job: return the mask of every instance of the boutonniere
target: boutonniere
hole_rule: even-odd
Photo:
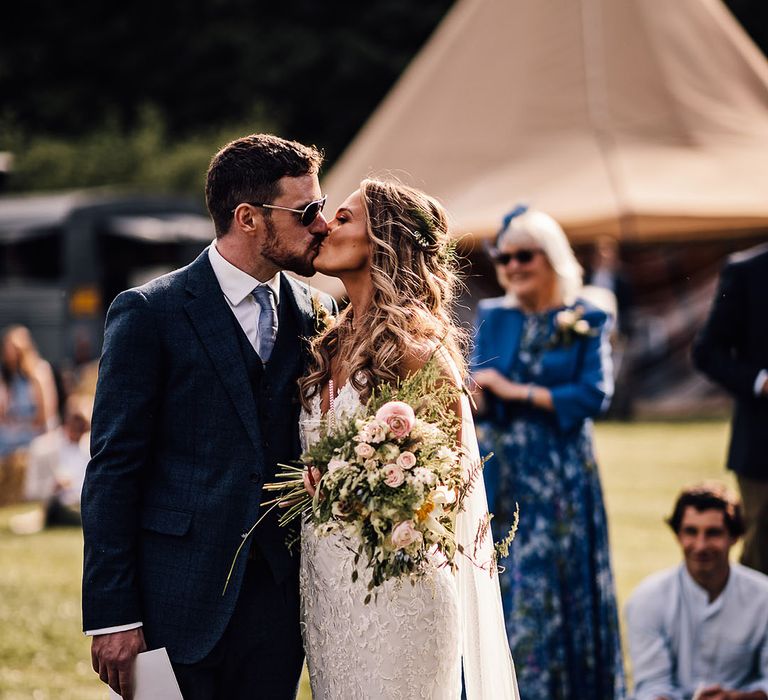
[[[565,309],[557,313],[555,317],[555,327],[553,335],[551,339],[551,346],[563,345],[568,346],[578,337],[592,337],[597,335],[597,329],[592,328],[584,317],[584,307],[580,306],[576,306],[572,309]]]
[[[314,316],[314,325],[316,333],[321,333],[332,327],[335,322],[335,318],[319,299],[317,296],[312,296],[312,305]]]

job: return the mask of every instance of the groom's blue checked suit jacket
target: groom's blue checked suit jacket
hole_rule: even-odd
[[[89,631],[142,621],[149,648],[166,646],[173,662],[191,664],[205,657],[219,640],[232,615],[243,578],[247,556],[240,556],[225,594],[221,595],[232,559],[242,537],[259,517],[264,482],[272,479],[277,463],[296,458],[299,453],[297,380],[304,368],[307,353],[303,339],[315,333],[315,314],[309,287],[282,274],[278,334],[270,361],[263,370],[244,355],[242,333],[211,268],[206,250],[189,266],[117,296],[108,313],[92,424],[92,454],[81,499],[85,546],[83,589],[83,628]],[[267,519],[252,536],[278,582],[297,575],[297,556],[289,553],[275,518]],[[334,311],[336,302],[322,294],[321,302]]]

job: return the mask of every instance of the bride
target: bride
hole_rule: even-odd
[[[458,700],[462,692],[462,678],[468,700],[518,698],[513,666],[506,637],[497,577],[465,560],[460,560],[456,575],[436,560],[426,574],[411,581],[389,580],[378,589],[378,595],[366,604],[368,578],[361,563],[358,579],[352,582],[355,549],[339,535],[317,537],[309,523],[302,530],[300,583],[302,596],[302,627],[313,696],[317,700],[426,698]],[[329,225],[329,233],[315,261],[315,270],[342,279],[350,302],[336,323],[313,341],[311,369],[300,382],[303,406],[302,435],[305,445],[313,439],[311,427],[323,417],[338,418],[358,410],[378,384],[391,383],[422,367],[437,349],[447,380],[460,382],[465,370],[461,352],[462,331],[452,322],[448,309],[456,283],[449,246],[446,212],[436,201],[421,192],[399,184],[365,179],[358,190],[347,198]],[[457,517],[457,540],[469,546],[487,509],[482,479],[478,479],[467,508]],[[468,401],[464,396],[455,408],[461,419],[461,441],[468,454],[467,467],[479,456]],[[489,561],[493,544],[486,537],[485,550],[478,558]],[[308,473],[304,480],[312,493],[314,481]]]

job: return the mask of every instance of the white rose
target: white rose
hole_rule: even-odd
[[[349,463],[343,460],[335,459],[331,459],[328,464],[327,468],[327,472],[332,473],[340,469],[348,467]]]
[[[441,446],[437,451],[435,456],[439,461],[444,462],[452,462],[456,460],[456,453],[452,450],[445,446]]]
[[[357,436],[354,439],[359,442],[380,443],[386,438],[387,425],[373,419],[367,422],[358,427],[359,431]]]
[[[436,504],[450,504],[455,502],[456,498],[456,494],[454,490],[442,485],[438,485],[432,493],[432,501]]]
[[[386,424],[379,421],[374,420],[368,427],[369,440],[367,441],[377,444],[383,442],[386,437],[387,429],[388,429]]]
[[[392,544],[398,549],[402,549],[415,542],[422,540],[422,534],[416,530],[412,520],[407,520],[398,524],[392,531]]]

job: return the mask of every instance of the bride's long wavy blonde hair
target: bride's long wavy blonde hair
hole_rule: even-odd
[[[363,317],[355,320],[355,309],[347,307],[332,327],[312,340],[310,369],[299,384],[303,404],[308,408],[311,399],[332,376],[332,358],[343,358],[350,381],[364,402],[378,384],[395,382],[403,376],[406,357],[426,356],[440,345],[448,352],[464,377],[465,370],[464,351],[467,342],[465,331],[454,321],[451,310],[459,282],[449,234],[447,212],[435,199],[416,189],[395,182],[367,179],[362,181],[360,189],[369,237],[373,291],[372,300]]]

